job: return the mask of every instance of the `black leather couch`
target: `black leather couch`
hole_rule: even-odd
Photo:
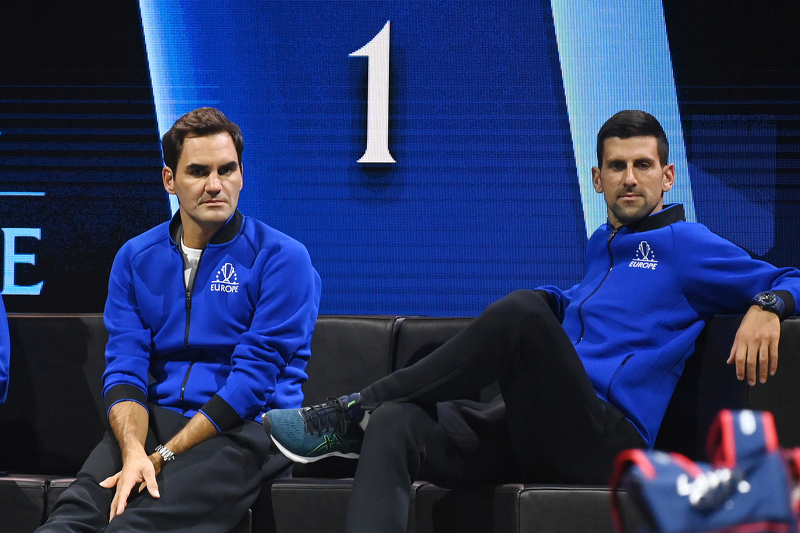
[[[12,345],[11,381],[8,402],[0,408],[0,530],[25,533],[39,525],[105,430],[104,410],[100,397],[104,347],[107,337],[100,315],[10,315],[9,320]],[[740,317],[715,317],[698,340],[696,354],[690,359],[669,408],[656,446],[702,460],[707,429],[714,415],[722,408],[768,409],[774,413],[782,445],[800,446],[800,398],[794,381],[800,374],[800,318],[784,321],[778,374],[765,384],[750,388],[736,380],[732,369],[725,363]],[[408,524],[408,532],[535,532],[612,531],[609,493],[606,487],[556,485],[506,484],[467,491],[449,491],[422,481],[415,484]],[[424,356],[468,324],[471,319],[380,316],[321,316],[317,323],[309,368],[310,379],[304,388],[307,404],[318,403],[326,398],[361,389],[366,384]],[[295,478],[268,484],[235,533],[342,531],[355,462],[333,458],[295,468]],[[624,496],[625,517],[631,529],[641,523],[641,518]],[[486,400],[498,392],[491,386],[479,395]]]

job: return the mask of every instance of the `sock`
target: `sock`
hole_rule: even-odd
[[[366,430],[369,418],[370,418],[371,412],[368,411],[364,411],[362,419],[359,423],[359,427],[360,426],[362,430]]]
[[[341,397],[340,400],[345,409],[346,415],[351,422],[359,423],[360,424],[364,418],[365,412],[361,407],[361,403],[362,399],[360,393],[355,393]]]

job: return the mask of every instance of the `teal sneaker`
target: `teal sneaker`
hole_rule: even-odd
[[[313,462],[329,456],[337,456],[349,458],[358,458],[364,433],[358,424],[365,414],[360,406],[361,395],[357,393],[339,398],[330,398],[325,403],[299,409],[279,409],[269,411],[262,416],[262,422],[266,431],[280,451],[293,462],[304,463]]]

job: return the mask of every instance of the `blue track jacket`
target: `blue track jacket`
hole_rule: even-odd
[[[260,414],[270,409],[300,407],[303,397],[300,385],[308,379],[305,370],[310,354],[310,342],[318,311],[321,284],[304,245],[253,218],[244,217],[237,211],[204,249],[193,284],[188,291],[184,283],[184,260],[178,244],[182,234],[180,215],[128,241],[119,251],[112,266],[104,318],[109,334],[103,392],[108,409],[118,401],[131,400],[146,406],[147,401],[192,416],[199,410],[222,432],[246,419],[260,420]]]
[[[2,404],[7,400],[10,372],[10,339],[6,311],[1,297],[0,299],[0,404]]]
[[[701,224],[685,222],[682,204],[673,204],[637,223],[616,230],[608,224],[601,226],[588,240],[586,252],[586,277],[566,292],[552,286],[537,288],[549,292],[550,301],[574,345],[599,396],[622,410],[652,448],[666,409],[688,357],[693,353],[695,340],[713,314],[744,314],[755,294],[769,290],[777,292],[786,304],[785,315],[794,314],[800,293],[800,271],[792,268],[777,268],[767,263],[753,259],[742,249],[713,233]]]

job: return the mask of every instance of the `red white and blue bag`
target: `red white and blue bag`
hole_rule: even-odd
[[[798,514],[797,480],[800,475],[800,450],[780,451],[772,413],[746,410],[738,411],[723,410],[716,418],[709,432],[707,450],[711,463],[696,463],[680,454],[656,451],[626,450],[617,457],[612,481],[612,512],[617,532],[623,532],[617,491],[621,488],[626,490],[648,523],[647,532],[667,533],[798,533]]]

